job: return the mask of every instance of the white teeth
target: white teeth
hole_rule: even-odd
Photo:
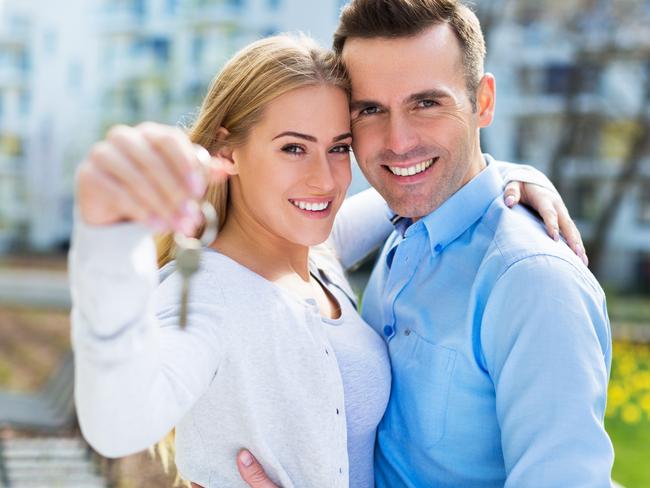
[[[303,210],[312,211],[322,211],[326,209],[330,203],[329,201],[318,203],[307,202],[290,200],[292,204],[299,208]]]
[[[433,158],[406,168],[400,167],[389,166],[390,171],[394,174],[400,176],[409,176],[413,175],[418,174],[429,168],[433,163]]]

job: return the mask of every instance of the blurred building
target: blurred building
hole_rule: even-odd
[[[501,14],[492,24],[488,42],[488,67],[497,77],[497,118],[484,137],[490,151],[501,158],[534,164],[553,177],[587,241],[595,237],[596,225],[611,198],[615,183],[624,167],[630,169],[630,158],[638,157],[638,164],[605,237],[607,245],[599,275],[604,283],[623,288],[650,288],[650,150],[633,155],[635,141],[650,137],[648,132],[650,71],[650,0],[548,0],[541,2],[525,1],[503,2]]]
[[[103,136],[107,128],[116,123],[134,124],[146,120],[185,125],[190,123],[211,80],[225,61],[238,49],[260,37],[286,31],[302,30],[326,45],[330,44],[342,2],[337,0],[68,0],[62,3],[43,0],[4,0],[0,15],[0,252],[19,249],[47,251],[65,244],[69,237],[72,225],[74,170],[93,142]]]
[[[28,44],[29,22],[25,19],[10,22],[8,16],[0,19],[0,250],[27,224],[24,161],[24,154],[27,131],[26,116],[30,109],[30,81],[28,74],[30,63]]]

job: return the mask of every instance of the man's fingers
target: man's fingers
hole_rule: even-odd
[[[506,186],[504,193],[504,198],[505,204],[509,207],[513,207],[514,205],[518,204],[521,198],[521,182],[515,181],[510,181]]]
[[[279,488],[267,476],[262,467],[259,463],[249,451],[244,449],[240,451],[237,457],[237,467],[243,480],[252,488]]]

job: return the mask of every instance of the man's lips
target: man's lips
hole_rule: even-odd
[[[386,165],[382,166],[394,175],[400,177],[410,177],[418,175],[425,172],[435,164],[439,158],[435,157],[417,162]]]

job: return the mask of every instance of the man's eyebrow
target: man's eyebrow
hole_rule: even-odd
[[[317,138],[313,136],[296,132],[291,131],[287,131],[279,134],[275,136],[272,140],[274,140],[284,136],[291,136],[304,139],[313,142],[317,142]]]
[[[448,92],[442,90],[434,89],[422,91],[411,95],[406,99],[406,102],[410,102],[419,101],[426,99],[431,99],[436,100],[448,98],[452,98]]]
[[[384,106],[380,103],[376,101],[370,100],[353,100],[350,104],[350,111],[354,111],[357,110],[371,106],[381,107]]]

